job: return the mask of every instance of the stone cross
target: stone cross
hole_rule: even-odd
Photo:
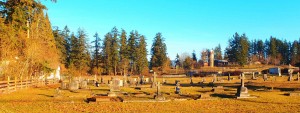
[[[153,79],[152,83],[151,88],[155,88],[156,84],[156,76],[157,76],[155,71],[153,75]]]

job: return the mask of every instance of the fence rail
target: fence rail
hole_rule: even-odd
[[[51,84],[53,84],[58,83],[58,79],[44,79],[32,78],[34,77],[28,78],[28,77],[24,79],[21,76],[19,79],[16,77],[13,79],[10,78],[12,77],[7,77],[7,81],[0,81],[0,94],[3,93],[8,93],[19,90],[20,89],[24,89],[29,87],[40,86]]]

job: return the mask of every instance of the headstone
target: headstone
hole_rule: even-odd
[[[180,83],[181,82],[177,81],[175,89],[175,94],[181,94],[180,89]]]
[[[123,80],[119,80],[119,86],[122,87],[123,87]]]
[[[110,93],[109,91],[108,96],[113,97],[117,96],[117,92],[121,91],[120,90],[120,85],[119,87],[120,81],[118,78],[113,78],[109,86],[110,86]]]
[[[156,94],[154,98],[156,99],[154,100],[163,101],[165,100],[165,98],[161,92],[160,86],[161,86],[160,82],[157,82],[156,85],[156,90],[157,88]]]
[[[128,81],[126,73],[124,71],[123,82],[123,86],[126,86],[124,87],[128,86],[128,82],[127,84]]]
[[[190,78],[190,84],[193,85],[193,80],[191,75]]]
[[[64,90],[67,89],[68,89],[68,83],[67,82],[63,82],[62,80],[61,85],[61,87],[60,88]]]
[[[150,79],[149,81],[149,78],[145,78],[145,83],[149,83]]]
[[[140,83],[140,84],[144,84],[144,76],[141,76]]]
[[[153,75],[153,79],[152,83],[151,88],[156,88],[157,83],[156,82],[156,78],[157,76],[155,71]]]
[[[245,76],[244,78],[244,73],[242,73],[241,81],[241,85],[240,86],[237,90],[236,96],[238,97],[236,98],[246,98],[250,96],[248,93],[248,90],[246,86],[245,88],[244,82]]]
[[[87,83],[87,82],[88,81],[84,80],[80,82],[80,89],[87,89],[88,88]]]
[[[252,80],[256,80],[255,73],[254,71],[252,74]]]
[[[68,88],[70,89],[68,90],[74,91],[79,89],[79,82],[76,80],[72,80],[74,81],[71,81]]]
[[[266,80],[267,82],[268,78],[267,74],[263,74],[263,78],[265,82]]]
[[[217,75],[215,74],[213,74],[213,82],[216,82],[217,80]]]
[[[299,71],[297,74],[297,81],[300,81],[299,78],[300,80],[299,75]]]
[[[163,78],[163,84],[166,84],[166,80],[167,79]]]
[[[100,79],[100,84],[104,84],[104,80],[102,76]]]
[[[231,81],[230,74],[229,72],[228,75],[228,81]]]
[[[288,81],[292,81],[293,79],[293,74],[292,76],[293,72],[293,69],[290,68],[288,69],[289,77]]]

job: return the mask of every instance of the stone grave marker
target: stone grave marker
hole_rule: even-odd
[[[175,80],[177,81],[176,84],[175,90],[175,94],[181,94],[180,89],[180,81]]]
[[[293,73],[293,69],[290,68],[289,70],[288,68],[288,72],[289,76],[288,81],[292,81],[293,79],[293,75],[292,75]]]
[[[193,80],[191,75],[190,78],[190,84],[193,85]]]
[[[126,74],[127,73],[124,73],[123,78],[123,86],[128,86],[127,81],[128,81],[127,78],[128,78]]]
[[[157,83],[156,82],[157,80],[156,79],[157,75],[155,71],[153,75],[153,80],[151,86],[151,88],[156,88]]]
[[[244,81],[245,83],[244,79],[245,81],[245,76],[243,72],[241,78],[241,83],[240,87],[238,87],[236,95],[238,99],[241,98],[247,98],[251,96],[248,94],[248,90],[246,86],[245,88]]]
[[[110,83],[109,88],[110,86],[110,93],[109,91],[108,96],[113,97],[118,95],[116,93],[120,91],[120,85],[119,87],[120,82],[119,78],[115,78],[115,76]]]
[[[252,80],[256,80],[255,73],[254,71],[252,74]]]
[[[78,88],[83,89],[87,89],[88,87],[87,82],[88,81],[84,80],[80,82],[80,87]]]
[[[61,83],[61,87],[60,88],[64,90],[67,89],[68,89],[68,83],[63,81]]]
[[[230,74],[229,72],[228,75],[228,81],[231,81]]]
[[[266,80],[267,82],[268,78],[267,74],[263,74],[263,78],[265,82]]]
[[[150,79],[149,81],[149,78],[145,78],[145,83],[149,83]]]
[[[68,90],[74,91],[79,89],[79,81],[75,80],[72,80],[70,83],[68,88],[70,89]]]
[[[154,98],[156,99],[154,100],[163,101],[165,100],[165,98],[161,92],[161,87],[159,86],[161,86],[160,82],[157,82],[156,85],[156,90],[157,88],[156,94]]]

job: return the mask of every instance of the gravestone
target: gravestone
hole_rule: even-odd
[[[125,87],[129,85],[127,83],[128,79],[127,81],[127,76],[125,72],[124,71],[123,82],[123,86],[125,86]]]
[[[150,79],[149,81],[149,78],[145,78],[145,83],[149,83]]]
[[[213,82],[216,82],[217,80],[217,75],[215,74],[213,74]]]
[[[67,82],[63,82],[62,80],[61,85],[61,87],[60,88],[64,90],[67,89],[68,89],[68,83]]]
[[[140,83],[140,84],[144,84],[144,76],[141,76]]]
[[[61,92],[62,91],[58,88],[56,88],[55,93],[53,97],[58,98],[58,97],[62,97]]]
[[[193,85],[193,80],[191,75],[190,78],[190,84]]]
[[[157,82],[156,85],[156,89],[157,89],[155,97],[154,95],[155,100],[162,101],[166,100],[165,99],[165,98],[161,92],[161,87],[159,86],[161,86],[160,82]]]
[[[87,89],[88,88],[87,83],[87,82],[88,81],[84,80],[80,82],[80,87],[78,88],[83,89]]]
[[[79,82],[76,80],[72,80],[70,83],[68,88],[70,89],[68,90],[74,91],[79,89]]]
[[[102,76],[100,79],[100,84],[104,84],[104,80]]]
[[[300,80],[299,75],[299,71],[297,74],[297,81],[300,81],[299,78]]]
[[[267,82],[268,78],[267,74],[263,74],[263,78],[265,82],[266,80]]]
[[[241,78],[241,84],[239,88],[238,86],[237,93],[236,94],[237,98],[248,98],[250,95],[249,96],[247,87],[245,87],[244,83],[245,77],[243,72]]]
[[[288,81],[292,81],[293,79],[293,75],[292,75],[293,73],[293,69],[290,68],[289,70],[288,68],[288,72],[289,76]]]
[[[180,89],[180,83],[181,82],[177,81],[175,89],[175,94],[181,94]]]
[[[163,84],[166,84],[166,80],[167,79],[163,78]]]
[[[256,80],[255,73],[254,71],[252,74],[252,80]]]
[[[123,83],[124,85],[123,80],[119,80],[119,86],[122,87],[123,87]]]
[[[153,75],[153,80],[151,86],[151,88],[156,88],[157,83],[156,82],[156,78],[157,76],[155,71]]]
[[[113,78],[111,82],[110,83],[109,88],[110,86],[110,93],[109,91],[108,96],[112,97],[117,96],[117,92],[121,91],[120,90],[120,85],[119,87],[120,81],[118,78]]]
[[[228,81],[231,81],[230,74],[229,72],[228,75]]]

